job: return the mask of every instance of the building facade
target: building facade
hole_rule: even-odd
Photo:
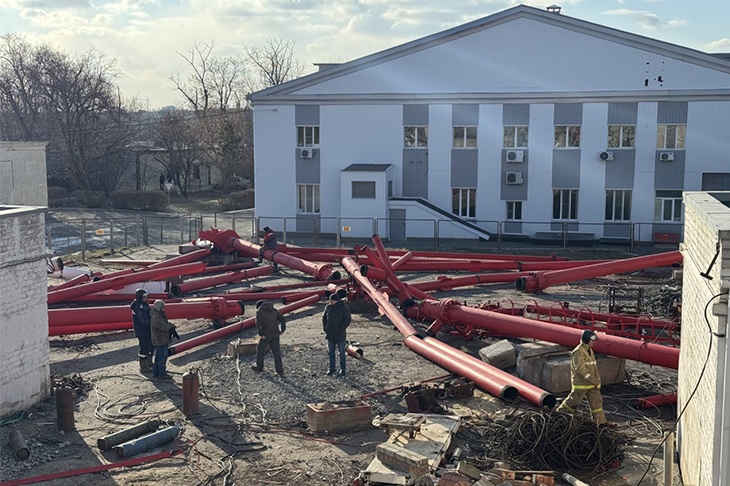
[[[46,167],[46,142],[20,142],[0,141],[0,204],[35,206],[48,206],[48,197]]]
[[[730,61],[724,58],[526,6],[517,7],[344,64],[321,66],[319,72],[250,95],[254,107],[256,215],[269,221],[282,220],[290,230],[336,232],[347,226],[354,236],[370,236],[375,228],[383,238],[430,237],[436,226],[440,237],[480,238],[495,234],[537,237],[563,232],[594,239],[633,239],[639,241],[679,241],[683,238],[682,190],[730,190],[730,159],[726,139],[730,129]],[[376,167],[389,167],[382,178],[373,178]]]

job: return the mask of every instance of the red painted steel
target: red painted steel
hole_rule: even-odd
[[[199,237],[211,241],[222,250],[227,252],[236,251],[248,257],[258,257],[259,245],[240,239],[234,231],[230,230],[220,230],[212,228],[208,230],[199,231]],[[333,271],[332,266],[328,264],[315,264],[287,254],[280,251],[266,250],[264,253],[264,257],[277,263],[303,272],[311,275],[320,280],[326,280],[332,276],[338,279],[339,277],[338,273]]]
[[[106,307],[48,309],[48,323],[50,327],[121,322],[128,321],[131,328],[131,312],[128,306]],[[228,319],[243,314],[243,306],[238,302],[218,297],[210,297],[191,301],[172,303],[166,303],[165,311],[169,319],[216,318]]]
[[[145,267],[159,262],[159,260],[146,260],[124,259],[101,259],[100,262],[104,264],[117,265],[129,266],[134,267]]]
[[[203,248],[168,259],[153,264],[148,267],[150,269],[157,269],[181,265],[188,263],[197,262],[210,255],[212,249],[208,248]]]
[[[198,290],[213,288],[220,285],[224,285],[244,280],[249,278],[273,274],[273,267],[268,265],[256,268],[231,272],[216,276],[203,278],[199,278],[170,286],[170,294],[173,296],[180,296],[184,294]]]
[[[386,281],[388,286],[401,302],[412,300],[412,296],[406,287],[404,283],[401,282],[390,268],[390,263],[387,259],[387,255],[380,257],[384,253],[377,254],[369,248],[365,247],[364,250],[365,254],[370,258],[371,262],[385,274],[384,280]]]
[[[132,330],[132,325],[131,320],[128,322],[122,322],[98,324],[88,324],[64,326],[55,326],[49,327],[48,336],[57,336],[79,334],[95,333],[117,331],[128,330]]]
[[[560,257],[554,254],[549,256],[519,255],[490,254],[474,253],[415,251],[397,250],[391,249],[387,253],[392,257],[400,257],[408,253],[412,253],[415,258],[443,258],[477,260],[488,260],[529,261],[555,261],[568,260],[568,257]],[[295,247],[287,247],[280,244],[279,251],[285,252],[294,255],[302,255],[310,253],[319,253],[325,255],[351,256],[355,253],[361,251],[362,246],[356,246],[355,249],[337,248]]]
[[[114,292],[105,291],[105,292],[90,294],[64,300],[64,303],[84,303],[91,302],[100,303],[104,302],[123,303],[129,303],[135,299],[135,294],[121,294]],[[166,303],[174,301],[179,301],[182,299],[169,299],[169,295],[164,293],[149,293],[149,303],[152,304],[154,300],[163,299]]]
[[[126,285],[140,282],[162,280],[172,277],[199,273],[205,268],[206,264],[201,262],[154,269],[148,269],[140,271],[132,271],[132,273],[109,279],[106,279],[79,285],[48,294],[48,305],[63,302],[81,296],[99,292],[114,288],[122,288]]]
[[[87,274],[81,274],[61,284],[54,286],[48,288],[48,293],[53,292],[72,287],[81,284],[88,282],[92,278]]]
[[[665,405],[677,403],[677,392],[670,393],[643,397],[635,399],[634,404],[635,409],[644,409],[653,408]]]
[[[206,268],[201,274],[219,273],[242,270],[256,267],[256,263],[252,262],[243,262],[231,264],[223,265],[213,265],[209,264]]]
[[[658,254],[610,261],[592,265],[587,265],[573,269],[557,270],[549,272],[536,272],[530,275],[518,278],[515,282],[515,286],[518,290],[529,291],[538,291],[554,285],[609,275],[635,271],[641,269],[674,265],[682,262],[682,254],[678,251],[672,251]]]
[[[255,316],[245,320],[237,322],[211,332],[177,343],[169,348],[171,354],[178,354],[193,348],[222,338],[229,335],[238,333],[242,330],[255,326]],[[279,311],[284,314],[289,313],[320,301],[321,299],[317,296],[312,296],[308,298],[280,307]]]
[[[228,291],[224,292],[225,297],[231,299],[236,299],[241,295],[260,292],[272,292],[289,289],[299,289],[311,287],[325,286],[335,286],[348,283],[350,279],[340,279],[338,280],[305,282],[268,286],[258,286],[242,291]]]
[[[417,319],[438,319],[447,323],[460,322],[502,333],[514,337],[528,337],[558,344],[568,347],[574,347],[580,340],[582,330],[570,327],[559,326],[525,318],[465,306],[452,299],[444,299],[440,301],[427,300],[405,309],[406,316]],[[626,338],[618,337],[599,332],[599,338],[594,345],[595,351],[601,353],[674,369],[678,369],[679,357],[679,349]]]

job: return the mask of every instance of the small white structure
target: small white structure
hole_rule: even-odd
[[[50,389],[47,301],[47,273],[45,255],[45,208],[8,206],[0,206],[0,273],[0,351],[3,361],[0,377],[0,415],[4,416],[26,409],[49,395]]]
[[[31,206],[48,206],[46,164],[46,142],[14,142],[0,141],[0,204]]]
[[[728,337],[728,294],[730,287],[730,192],[693,192],[684,194],[685,212],[685,240],[681,250],[684,258],[682,305],[682,322],[678,398],[678,410],[683,411],[679,422],[678,445],[683,483],[688,485],[717,486],[730,486],[730,341]]]

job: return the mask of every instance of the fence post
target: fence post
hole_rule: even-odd
[[[179,216],[180,232],[180,244],[182,244],[185,242],[184,239],[184,218],[182,214]]]
[[[288,218],[284,217],[282,223],[282,242],[286,243],[287,233],[287,219]]]
[[[110,220],[109,224],[110,230],[109,235],[110,233],[110,253],[114,254],[114,247],[113,236],[114,238],[113,231],[113,220]]]
[[[135,225],[136,245],[137,247],[140,246],[140,217],[136,215],[135,220]]]
[[[341,218],[337,216],[336,223],[337,226],[336,231],[336,246],[334,247],[338,248],[340,247],[341,237],[340,230],[341,232]]]
[[[164,240],[164,221],[163,217],[160,217],[160,243],[158,244],[162,245]]]
[[[86,255],[86,221],[82,217],[81,245],[81,250],[82,260],[86,259],[85,253]]]
[[[213,216],[214,220],[214,227],[217,228],[218,228],[217,221],[217,213],[214,212]]]
[[[374,235],[379,234],[378,221],[378,219],[376,218],[372,218],[372,234]]]
[[[127,248],[128,248],[128,244],[127,225],[127,221],[126,218],[123,222],[124,240],[124,247]]]
[[[144,217],[143,220],[142,232],[143,240],[143,246],[149,246],[149,230],[148,226],[147,217]]]
[[[504,222],[502,221],[497,221],[497,244],[498,248],[502,248],[502,238],[503,226]]]
[[[437,219],[435,220],[434,221],[434,249],[438,251],[439,245],[439,220]]]
[[[567,249],[568,238],[567,231],[567,223],[563,221],[562,225],[563,249]]]
[[[235,212],[232,216],[232,229],[235,233],[236,231],[236,217]]]

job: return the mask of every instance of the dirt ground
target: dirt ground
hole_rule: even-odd
[[[310,433],[304,420],[306,403],[359,400],[361,396],[444,375],[446,371],[405,348],[401,334],[369,303],[352,303],[353,321],[347,336],[365,351],[362,359],[348,358],[347,377],[327,377],[327,351],[321,323],[322,302],[287,316],[287,330],[282,336],[282,352],[286,373],[283,379],[274,374],[271,356],[267,356],[263,374],[251,371],[255,356],[226,357],[227,344],[235,338],[253,338],[256,332],[250,328],[229,337],[171,357],[167,364],[174,381],[156,381],[138,373],[137,341],[129,331],[50,338],[51,374],[77,383],[79,394],[75,401],[75,430],[64,434],[56,430],[56,405],[53,396],[14,419],[5,419],[0,431],[0,482],[119,463],[113,453],[99,451],[97,438],[153,417],[179,425],[183,431],[176,440],[135,457],[173,450],[174,456],[143,464],[46,481],[51,485],[187,484],[192,485],[349,485],[373,459],[376,446],[388,438],[379,428],[371,427],[340,435]],[[676,390],[676,371],[629,362],[627,382],[603,388],[607,418],[619,425],[618,431],[628,440],[620,467],[576,476],[590,484],[610,486],[662,483],[662,433],[671,428],[677,413],[672,406],[637,412],[630,405],[633,398]],[[473,306],[481,303],[570,302],[572,307],[605,311],[608,284],[643,289],[647,298],[658,295],[664,285],[678,285],[664,269],[556,286],[536,295],[519,294],[508,285],[491,285],[437,293],[437,297],[454,297]],[[510,404],[477,390],[471,399],[439,401],[451,413],[465,417],[461,430],[470,431],[470,424],[499,419],[520,410],[538,410],[520,399]],[[200,412],[187,419],[182,413],[182,374],[195,367],[200,371]],[[406,404],[398,390],[367,399],[375,416],[406,412]],[[232,289],[312,280],[296,271],[284,269],[277,275],[225,288]],[[210,321],[200,319],[175,321],[183,341],[213,329]],[[32,454],[27,461],[17,461],[7,445],[11,428],[20,430]],[[481,465],[484,461],[465,433],[457,435],[454,444],[466,451],[462,459]],[[158,258],[177,253],[177,246],[123,252],[130,258]],[[443,337],[453,346],[471,353],[494,341],[488,338],[469,341],[452,337]],[[114,270],[90,260],[80,265],[108,272]],[[434,276],[404,275],[403,280],[430,279]],[[243,319],[254,315],[252,304],[245,309]]]

